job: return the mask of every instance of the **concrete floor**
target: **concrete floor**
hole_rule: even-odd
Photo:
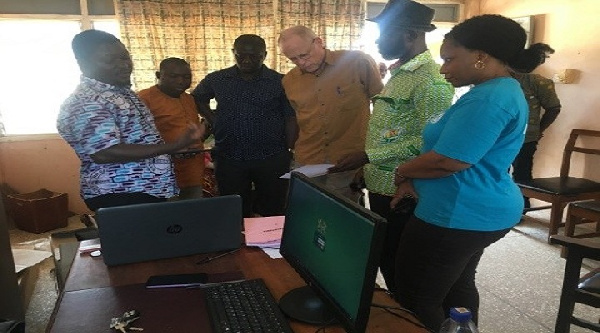
[[[24,296],[27,307],[26,314],[26,333],[39,333],[44,332],[58,297],[58,286],[56,278],[54,255],[44,260],[35,266],[28,268],[26,273],[22,275],[22,285],[26,285],[22,289],[27,291]],[[77,229],[85,227],[80,221],[78,216],[73,216],[69,218],[69,222],[67,227],[53,230],[44,233],[36,234],[27,232],[17,229],[10,229],[9,233],[11,244],[15,247],[23,247],[27,248],[30,244],[35,243],[37,248],[44,250],[50,251],[58,255],[58,251],[53,251],[63,239],[58,239],[52,243],[50,237],[52,233]],[[73,237],[63,241],[76,241]]]
[[[547,225],[526,218],[504,238],[488,248],[482,258],[478,271],[477,280],[481,301],[479,330],[482,333],[527,332],[553,333],[563,275],[564,261],[560,256],[560,248],[547,244]],[[37,265],[38,276],[26,316],[26,333],[40,333],[44,331],[57,298],[56,284],[53,259],[49,258]],[[10,230],[11,242],[15,243],[48,237],[49,234],[32,234],[18,230]],[[596,322],[600,316],[599,310],[582,306],[576,308],[576,313]],[[547,211],[529,212],[529,215],[547,222]],[[77,216],[70,219],[69,229],[83,227]],[[571,332],[576,333],[590,331],[572,326]],[[599,262],[587,262],[590,267],[598,267]]]

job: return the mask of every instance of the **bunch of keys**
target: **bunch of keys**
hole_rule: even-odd
[[[111,319],[110,328],[121,331],[122,333],[126,333],[132,331],[143,331],[143,328],[133,327],[129,325],[140,317],[140,313],[136,310],[131,310],[126,312],[120,317],[116,317]]]

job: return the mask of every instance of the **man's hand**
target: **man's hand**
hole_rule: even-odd
[[[174,154],[192,147],[193,149],[194,145],[201,147],[202,139],[206,129],[204,125],[198,125],[190,124],[184,133],[174,142],[170,143],[148,144],[117,144],[99,151],[91,155],[92,160],[96,163],[102,164],[111,163],[123,163],[136,161],[164,154]]]
[[[176,146],[181,149],[181,148],[185,148],[194,145],[198,144],[199,142],[203,140],[206,132],[206,126],[203,122],[199,126],[195,124],[189,124],[187,130],[178,138],[176,142]]]
[[[201,118],[200,123],[202,125],[205,127],[205,131],[204,135],[202,139],[203,141],[205,140],[213,134],[212,131],[212,124],[208,122],[209,121],[205,118]]]
[[[340,158],[336,164],[328,169],[329,172],[332,173],[354,170],[363,166],[369,162],[368,156],[367,156],[366,152],[363,151],[347,154]]]

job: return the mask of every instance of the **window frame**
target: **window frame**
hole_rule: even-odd
[[[117,20],[117,15],[90,15],[88,9],[88,0],[79,0],[81,13],[79,15],[67,14],[4,14],[0,13],[0,20],[49,20],[72,21],[78,21],[80,25],[80,31],[92,29],[94,21],[109,20]],[[33,133],[31,134],[0,134],[0,142],[7,142],[24,141],[60,138],[58,133]]]

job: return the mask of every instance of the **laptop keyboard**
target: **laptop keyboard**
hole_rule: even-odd
[[[225,332],[230,333],[236,332],[245,333],[266,333],[270,332],[279,333],[289,333],[293,332],[275,300],[262,279],[254,279],[204,286],[205,298],[213,329],[217,333]]]

